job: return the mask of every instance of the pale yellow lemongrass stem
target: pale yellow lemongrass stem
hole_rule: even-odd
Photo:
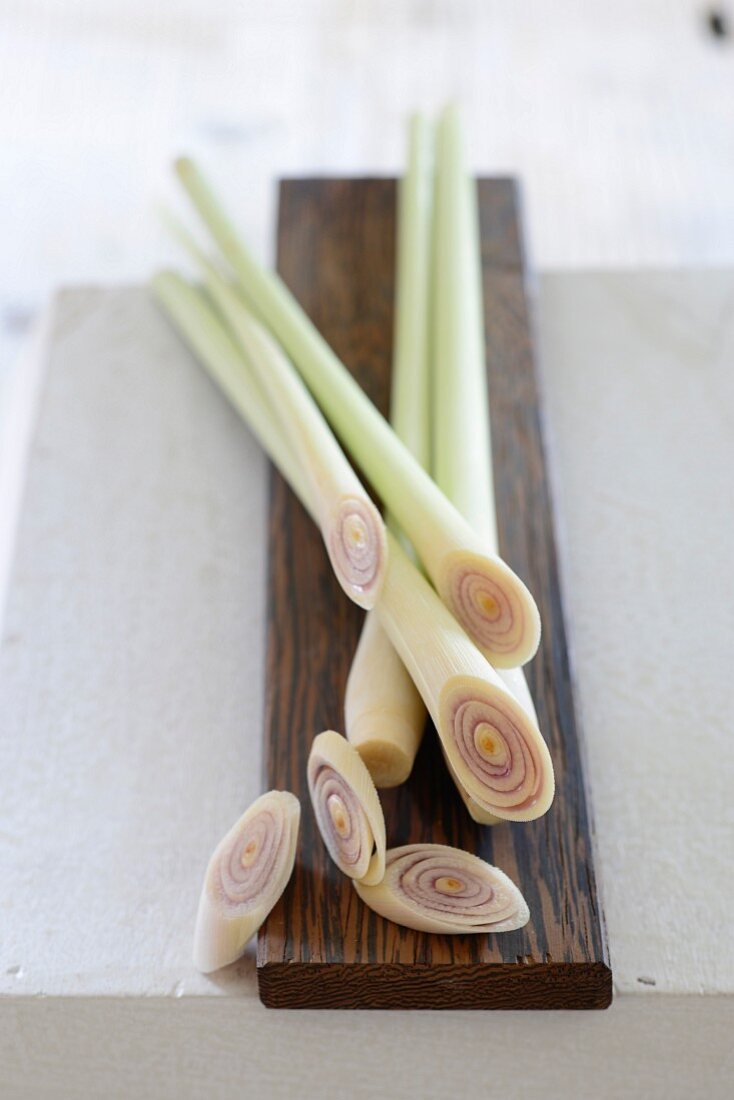
[[[398,187],[395,326],[391,392],[391,423],[396,434],[425,469],[429,462],[428,314],[429,310],[432,188],[432,127],[423,115],[414,115],[409,122],[408,168]],[[408,779],[426,724],[426,710],[408,672],[373,612],[368,612],[350,670],[345,693],[345,726],[347,738],[358,750],[378,787],[394,787]],[[389,515],[386,521],[409,555],[413,553],[410,543],[400,534],[398,525]]]
[[[176,170],[190,198],[234,271],[250,305],[278,338],[338,433],[412,543],[443,599],[483,651],[498,665],[511,668],[530,659],[538,647],[540,628],[538,610],[524,583],[496,554],[488,553],[482,541],[411,454],[333,352],[277,274],[262,268],[246,249],[206,182],[190,160],[180,159]]]

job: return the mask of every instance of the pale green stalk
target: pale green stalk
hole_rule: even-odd
[[[535,603],[524,584],[497,555],[487,552],[483,541],[448,500],[379,413],[325,341],[277,275],[262,268],[247,251],[201,175],[190,161],[180,160],[177,166],[178,174],[199,213],[232,268],[250,305],[282,343],[328,418],[414,546],[440,594],[484,652],[502,667],[512,667],[531,658],[539,642],[539,617]]]
[[[458,110],[451,105],[441,116],[438,134],[435,233],[432,368],[432,471],[438,485],[494,551],[498,549],[486,365],[479,220],[475,182],[468,171]],[[537,726],[537,716],[522,669],[499,669],[499,675]],[[472,817],[487,824],[499,820],[481,809],[458,784]]]

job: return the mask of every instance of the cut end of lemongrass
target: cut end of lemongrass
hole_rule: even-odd
[[[511,668],[525,663],[532,658],[538,649],[541,631],[540,616],[534,599],[524,583],[501,559],[461,550],[446,555],[438,583],[439,593],[472,639],[493,665],[499,668]]]
[[[375,786],[367,769],[356,749],[339,734],[330,730],[318,735],[314,740],[309,757],[307,773],[309,789],[319,831],[332,859],[343,873],[354,879],[372,884],[380,881],[384,873],[386,842],[384,817]]]
[[[373,885],[355,882],[355,889],[364,903],[387,920],[412,929],[433,933],[464,934],[512,931],[524,926],[529,919],[529,910],[521,892],[503,872],[475,856],[461,850],[437,844],[414,844],[388,850],[385,874],[381,883]]]
[[[300,818],[300,803],[290,792],[270,791],[258,798],[220,842],[210,859],[200,899],[194,941],[193,964],[203,973],[210,973],[238,959],[282,894],[290,878],[294,866]]]
[[[555,787],[553,767],[547,746],[534,721],[508,690],[497,689],[476,677],[453,676],[442,687],[439,702],[439,718],[442,744],[449,758],[457,783],[481,810],[502,820],[529,821],[542,816],[552,804]]]
[[[392,740],[376,732],[372,736],[368,733],[362,736],[359,742],[355,747],[371,776],[377,789],[389,789],[400,785],[408,779],[412,769],[414,758]]]
[[[377,601],[385,577],[388,553],[385,526],[379,511],[367,498],[347,497],[340,500],[323,533],[331,562],[338,580],[347,595],[362,608],[371,609]]]
[[[406,781],[411,771],[426,724],[426,708],[408,671],[383,630],[376,611],[366,616],[347,682],[344,703],[346,738],[359,752],[377,788],[392,788]]]

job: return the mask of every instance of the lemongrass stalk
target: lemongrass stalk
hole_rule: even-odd
[[[388,532],[387,572],[377,605],[380,621],[412,677],[433,720],[453,769],[471,796],[487,811],[511,820],[531,820],[546,811],[553,797],[553,774],[547,747],[529,718],[392,535]],[[285,442],[280,424],[270,421],[253,385],[254,374],[228,338],[216,316],[184,281],[165,275],[154,280],[154,288],[165,308],[213,378],[218,381],[315,519],[316,514],[309,497],[309,489]],[[196,323],[191,319],[198,303]],[[222,355],[223,346],[230,354]]]
[[[355,889],[362,900],[379,915],[400,925],[420,931],[448,934],[480,934],[510,931],[523,927],[529,921],[529,909],[520,891],[506,874],[477,857],[459,849],[436,844],[412,844],[387,851],[385,878],[377,885],[354,882]]]
[[[315,737],[309,756],[307,774],[310,795],[319,831],[331,857],[342,872],[354,879],[369,885],[381,882],[385,867],[386,837],[384,816],[375,785],[367,768],[356,749],[340,734],[330,730]]]
[[[285,890],[294,866],[300,818],[300,803],[290,792],[270,791],[256,800],[220,842],[209,861],[200,898],[194,940],[194,965],[205,974],[214,971],[238,959]]]
[[[178,175],[201,217],[233,269],[250,304],[283,345],[339,435],[411,541],[440,594],[479,647],[499,666],[510,668],[529,660],[537,649],[540,633],[538,609],[525,585],[497,555],[487,552],[482,540],[430,478],[354,380],[276,274],[263,269],[248,252],[199,171],[188,159],[177,162]]]
[[[269,402],[285,425],[290,446],[310,485],[309,497],[316,504],[322,536],[335,574],[345,593],[362,608],[373,608],[383,580],[386,563],[385,527],[381,517],[345,457],[299,375],[269,333],[252,315],[218,269],[199,248],[184,228],[167,214],[166,223],[201,268],[206,287],[253,370]]]
[[[391,423],[396,434],[425,469],[430,459],[430,418],[428,374],[428,323],[430,280],[432,181],[432,128],[424,115],[413,115],[409,125],[408,168],[398,187],[395,327],[391,391]],[[406,780],[411,771],[426,724],[426,709],[408,673],[373,611],[367,614],[350,670],[345,693],[345,725],[347,738],[358,749],[377,787],[395,787]],[[412,545],[400,534],[398,526],[388,515],[387,522],[409,555],[413,554]]]
[[[429,711],[452,771],[461,786],[483,811],[502,819],[531,821],[548,811],[554,792],[553,768],[546,744],[533,720],[463,630],[388,531],[389,567],[377,609],[382,625],[410,673]]]
[[[498,549],[486,367],[479,225],[475,183],[468,172],[458,110],[453,105],[443,112],[438,129],[434,272],[434,294],[432,360],[432,471],[438,485],[494,552]],[[499,670],[499,675],[537,725],[537,716],[524,675],[521,669]],[[497,821],[459,787],[471,817],[485,824]]]
[[[283,437],[277,416],[255,374],[243,358],[242,353],[201,291],[175,272],[161,271],[151,281],[151,289],[166,314],[235,409],[246,422],[252,433],[317,523],[316,507],[311,504],[309,487],[303,472]]]
[[[268,332],[249,312],[226,282],[211,269],[205,276],[206,285],[278,413],[296,460],[303,466],[310,490],[310,499],[317,504],[321,532],[335,574],[344,591],[355,603],[366,609],[374,607],[385,575],[387,552],[385,526],[379,512],[359,481],[298,374]]]

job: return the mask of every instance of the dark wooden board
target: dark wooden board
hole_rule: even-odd
[[[430,841],[460,846],[503,868],[521,888],[530,906],[531,921],[523,930],[501,935],[448,937],[413,932],[383,920],[365,907],[329,859],[317,831],[306,786],[306,763],[312,736],[326,728],[342,730],[344,689],[363,614],[344,597],[332,574],[319,534],[281,479],[273,473],[270,506],[266,724],[266,785],[295,791],[304,807],[297,862],[291,883],[260,933],[257,964],[261,1000],[270,1007],[417,1008],[604,1008],[611,1002],[612,982],[598,891],[557,564],[550,494],[544,456],[515,183],[510,180],[484,180],[479,184],[489,380],[498,514],[502,554],[527,582],[538,600],[544,628],[540,652],[526,671],[555,766],[557,791],[552,810],[538,822],[480,827],[470,820],[445,770],[433,729],[428,731],[408,784],[382,795],[389,845]],[[393,180],[289,180],[281,184],[278,241],[278,270],[323,334],[382,411],[387,412],[393,324],[396,188]]]

